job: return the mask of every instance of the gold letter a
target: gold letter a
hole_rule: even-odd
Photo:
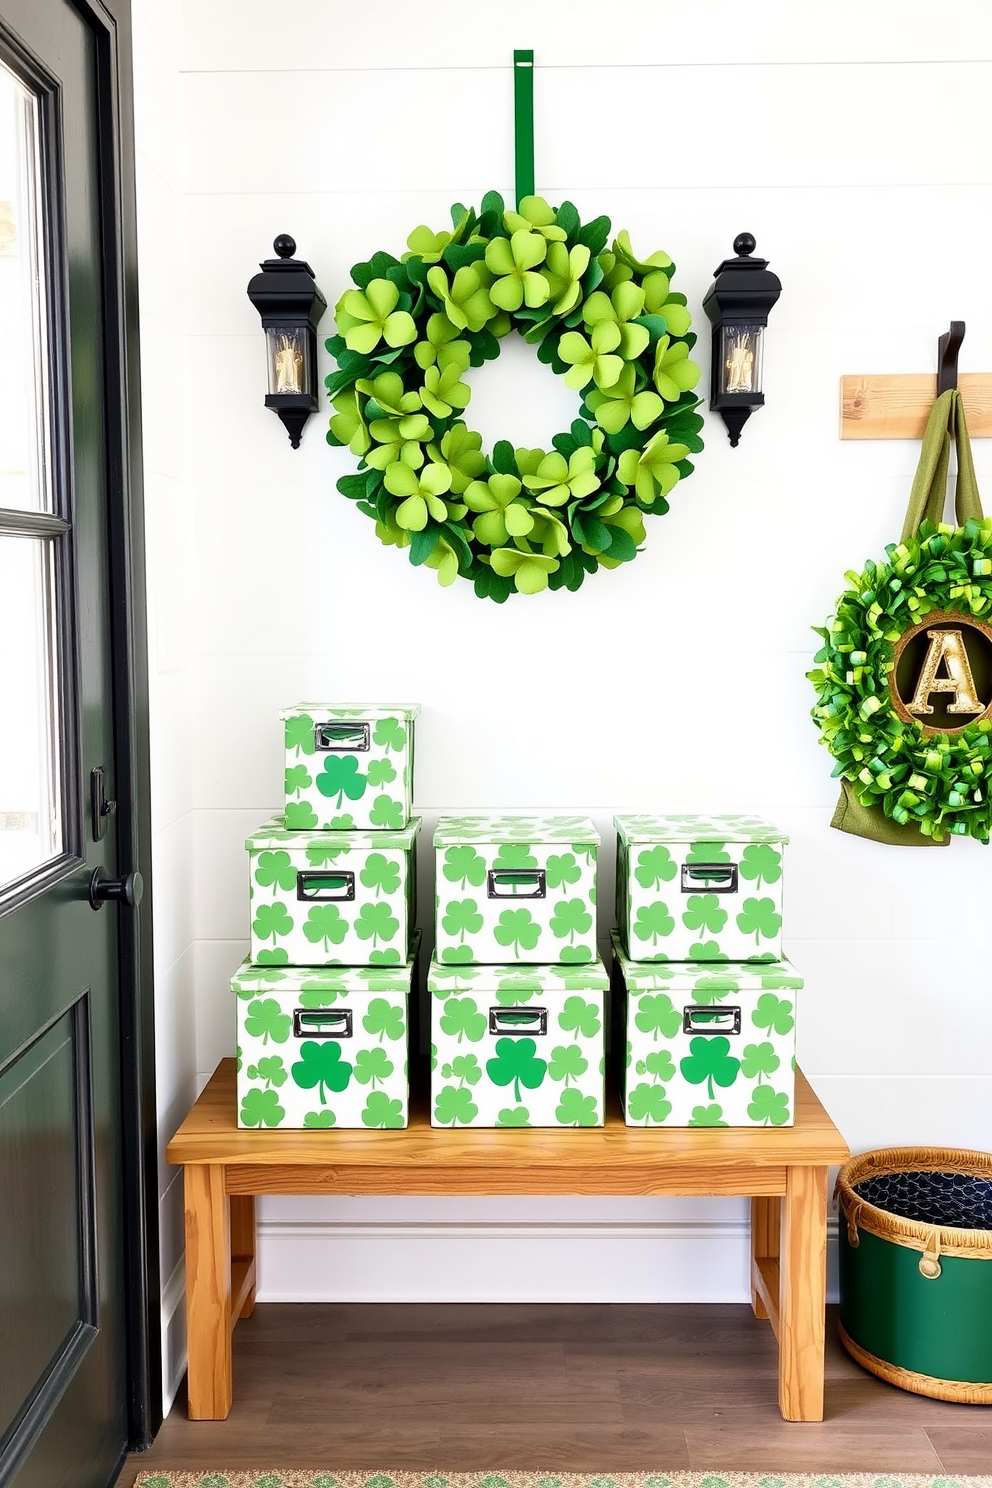
[[[962,635],[959,630],[927,630],[930,643],[920,674],[913,699],[907,706],[907,710],[914,714],[930,715],[934,711],[928,700],[930,693],[954,693],[954,701],[948,705],[947,712],[954,714],[973,714],[983,712],[985,705],[977,699],[975,685]],[[937,677],[936,673],[941,660],[945,664],[947,676]]]

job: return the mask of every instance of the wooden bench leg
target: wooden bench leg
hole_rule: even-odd
[[[233,1306],[236,1314],[234,1320],[250,1317],[254,1309],[256,1292],[256,1223],[254,1195],[230,1195],[230,1210]],[[243,1295],[244,1299],[241,1306],[237,1308],[238,1299]]]
[[[823,1420],[826,1259],[827,1167],[791,1166],[787,1170],[787,1190],[784,1198],[780,1264],[779,1397],[781,1413],[786,1420],[815,1421]]]
[[[188,1416],[195,1420],[218,1420],[227,1418],[232,1405],[231,1310],[231,1231],[229,1201],[225,1189],[225,1171],[222,1165],[187,1164],[184,1171],[185,1201],[187,1333],[188,1355]]]
[[[771,1298],[777,1305],[778,1297],[777,1271],[780,1251],[781,1211],[782,1202],[779,1196],[757,1196],[751,1198],[751,1298],[754,1315],[758,1318],[770,1319],[777,1334],[778,1328],[778,1305],[771,1308],[767,1305],[770,1284]]]

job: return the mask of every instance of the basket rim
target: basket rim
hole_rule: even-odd
[[[937,1225],[892,1214],[858,1195],[853,1186],[870,1178],[911,1171],[928,1172],[942,1171],[992,1180],[992,1154],[972,1149],[912,1146],[877,1149],[850,1158],[839,1171],[834,1190],[834,1197],[848,1222],[849,1237],[859,1229],[938,1258],[941,1253],[952,1253],[969,1258],[992,1260],[992,1230]]]

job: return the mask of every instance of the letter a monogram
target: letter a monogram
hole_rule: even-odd
[[[930,643],[919,677],[913,699],[905,706],[910,713],[929,716],[934,711],[928,700],[931,693],[954,693],[954,701],[948,704],[947,712],[951,714],[975,714],[984,712],[985,705],[977,699],[974,679],[960,630],[927,630]],[[937,669],[942,661],[947,675],[938,678]]]

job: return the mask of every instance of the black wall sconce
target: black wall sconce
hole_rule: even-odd
[[[713,325],[710,408],[720,413],[729,432],[731,446],[736,448],[744,424],[752,412],[765,404],[761,388],[763,336],[769,314],[781,294],[781,281],[767,267],[767,260],[751,257],[756,244],[752,234],[742,233],[735,238],[733,246],[737,257],[724,260],[715,271],[715,281],[703,301],[703,308]]]
[[[260,314],[266,338],[268,385],[265,405],[275,411],[287,429],[292,447],[298,448],[304,427],[311,413],[318,409],[317,380],[316,329],[326,308],[326,302],[315,282],[314,272],[308,263],[295,258],[296,244],[291,236],[282,233],[274,239],[273,248],[277,256],[260,263],[261,272],[251,279],[247,288],[248,297]]]

